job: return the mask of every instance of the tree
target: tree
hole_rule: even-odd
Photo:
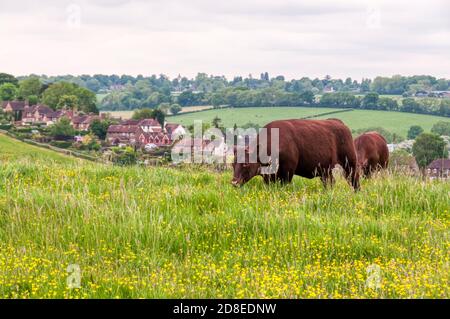
[[[96,105],[97,99],[95,94],[91,91],[87,89],[82,87],[77,87],[74,93],[74,94],[78,99],[79,106],[79,110],[84,112],[87,113],[93,113],[97,114],[99,113],[98,109]]]
[[[78,100],[78,106],[79,110],[88,113],[98,113],[98,110],[96,106],[96,97],[94,93],[73,83],[63,82],[58,82],[50,85],[43,93],[42,98],[43,103],[55,109],[61,108],[60,100],[64,96],[76,96]]]
[[[360,92],[365,93],[365,92],[369,92],[370,90],[371,80],[369,79],[362,79],[360,87]]]
[[[401,111],[408,112],[414,112],[420,108],[420,106],[418,102],[413,98],[406,98],[402,100],[402,102]]]
[[[151,119],[149,118],[156,119],[161,125],[161,127],[163,127],[165,119],[165,114],[162,110],[158,109],[154,109],[154,110],[148,108],[144,108],[144,109],[134,111],[133,116],[132,114],[132,119],[136,120],[147,119]]]
[[[94,135],[98,137],[100,140],[104,140],[106,138],[107,132],[108,129],[111,124],[112,123],[108,120],[100,121],[102,120],[96,119],[94,120],[93,120],[89,128],[90,132]]]
[[[382,110],[394,110],[398,109],[398,105],[397,101],[391,98],[384,97],[380,97],[378,101],[378,105],[377,109]]]
[[[42,100],[43,103],[55,109],[56,109],[60,100],[62,96],[67,95],[73,95],[75,89],[74,87],[75,85],[71,83],[65,82],[57,82],[59,83],[54,83],[49,86],[43,93]]]
[[[39,100],[38,96],[34,95],[29,95],[27,99],[29,105],[36,105],[39,101]]]
[[[372,93],[367,93],[364,97],[362,101],[361,107],[364,109],[376,109],[378,104],[379,98],[379,94],[374,92],[370,92]]]
[[[162,110],[158,109],[154,109],[152,113],[152,118],[156,119],[161,125],[162,129],[164,126],[165,118],[165,114]]]
[[[440,121],[436,123],[435,123],[431,129],[431,132],[437,135],[444,136],[450,136],[450,122]]]
[[[446,148],[446,143],[442,138],[437,135],[430,133],[422,133],[417,137],[415,142],[413,145],[412,152],[415,157],[418,164],[420,168],[424,169],[428,165],[434,160],[440,158],[445,158],[448,156],[448,152]]]
[[[412,125],[414,126],[411,126],[408,132],[407,137],[409,139],[414,139],[418,136],[424,132],[424,131],[422,127],[417,125]]]
[[[8,101],[12,100],[16,97],[17,93],[17,88],[14,84],[10,83],[5,83],[1,85],[0,86],[0,100],[4,101]]]
[[[146,108],[139,110],[135,110],[132,116],[132,119],[137,120],[153,118],[153,110],[148,108]]]
[[[42,84],[38,77],[31,77],[26,79],[19,82],[18,96],[28,100],[29,96],[39,96],[41,92],[42,88]]]
[[[74,137],[75,135],[75,131],[71,124],[70,120],[68,118],[64,117],[63,117],[56,123],[51,127],[50,131],[50,135],[54,137],[55,140],[67,140]]]
[[[170,103],[164,102],[159,104],[158,109],[159,109],[163,112],[165,113],[163,114],[167,114],[170,108]]]
[[[6,83],[10,83],[14,85],[15,86],[17,86],[18,82],[18,80],[12,75],[5,73],[0,73],[0,85],[2,85]]]
[[[73,95],[62,95],[57,105],[59,109],[60,108],[78,109],[78,106],[79,102],[77,96]]]
[[[309,90],[308,91],[304,91],[304,92],[300,94],[300,96],[303,101],[304,102],[308,104],[313,104],[314,102],[315,97],[313,92]]]
[[[212,124],[214,128],[219,128],[221,124],[222,120],[217,116],[215,116],[212,121]]]
[[[170,108],[170,112],[174,115],[178,114],[182,109],[182,108],[179,104],[175,103],[176,104],[172,104]]]
[[[94,78],[86,81],[86,87],[90,90],[94,92],[98,92],[100,90],[101,86],[100,82],[96,79]]]
[[[178,97],[178,103],[182,106],[190,106],[195,105],[197,101],[196,98],[195,94],[191,91],[183,91]]]
[[[131,165],[132,165],[136,164],[137,160],[137,156],[135,151],[131,147],[127,147],[123,150],[118,148],[114,149],[114,155],[112,160],[114,164],[122,166]]]
[[[217,92],[213,93],[210,99],[211,102],[215,109],[222,105],[226,103],[226,100],[225,93],[221,91],[222,92]]]

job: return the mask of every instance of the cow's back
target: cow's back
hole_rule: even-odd
[[[330,119],[326,120],[286,120],[274,121],[265,126],[268,130],[270,135],[270,128],[279,128],[280,157],[280,161],[287,161],[295,163],[297,174],[306,177],[313,177],[316,170],[321,168],[326,169],[331,167],[348,157],[356,161],[356,155],[354,149],[353,142],[350,130],[346,127],[342,121],[335,119]]]
[[[358,158],[358,162],[361,167],[369,166],[373,168],[378,166],[386,168],[388,163],[389,157],[389,152],[385,138],[377,132],[367,132],[356,138],[354,142]]]

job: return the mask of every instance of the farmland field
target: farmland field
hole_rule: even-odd
[[[233,108],[218,110],[211,110],[189,114],[173,116],[168,118],[169,121],[180,123],[184,125],[191,125],[195,119],[210,122],[216,115],[221,119],[225,127],[232,127],[235,123],[239,126],[249,122],[255,123],[262,126],[273,120],[282,119],[299,118],[334,111],[339,109],[328,108],[308,107],[261,107],[257,108]],[[374,126],[383,127],[406,138],[408,129],[413,125],[421,125],[425,131],[429,131],[434,124],[439,121],[450,121],[450,119],[444,117],[407,113],[382,111],[362,110],[356,110],[348,112],[340,113],[319,117],[318,119],[331,117],[343,120],[350,128],[355,130]]]
[[[355,194],[341,177],[334,188],[325,190],[319,180],[309,180],[296,177],[293,184],[283,187],[279,185],[265,186],[259,178],[240,189],[231,188],[231,172],[217,173],[203,167],[187,168],[163,168],[117,167],[76,160],[12,140],[0,134],[0,298],[199,298],[242,297],[279,298],[428,298],[450,298],[449,271],[450,184],[446,182],[425,182],[417,178],[385,174],[362,182],[362,190]],[[67,283],[69,265],[78,265],[81,272],[81,286],[71,289]]]
[[[123,119],[129,119],[133,116],[134,110],[129,110],[131,111],[101,111],[101,113],[109,113],[113,116],[116,117],[120,117]],[[180,114],[187,112],[194,112],[212,109],[213,107],[209,105],[204,105],[206,106],[195,106],[183,107],[181,112],[180,110]]]

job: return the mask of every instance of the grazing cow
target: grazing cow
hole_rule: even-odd
[[[368,177],[375,171],[379,169],[383,169],[387,168],[389,159],[389,152],[388,148],[387,143],[384,137],[377,132],[368,132],[363,134],[356,138],[354,142],[358,160],[358,166],[365,176]]]
[[[267,143],[262,143],[258,134],[256,148],[246,147],[244,163],[238,163],[236,155],[233,165],[234,173],[232,182],[233,186],[241,186],[257,175],[262,175],[262,167],[268,164],[263,164],[260,159],[261,154],[271,155],[271,128],[279,129],[279,161],[275,173],[268,175],[263,175],[264,181],[268,183],[278,180],[284,183],[289,183],[295,174],[307,178],[320,177],[325,187],[333,184],[332,170],[336,164],[340,164],[344,170],[345,177],[356,191],[359,187],[359,177],[357,169],[357,158],[350,129],[339,119],[315,120],[300,120],[294,119],[273,121],[265,126],[267,130]],[[251,163],[250,159],[252,152],[257,152],[256,163]],[[263,148],[261,153],[260,148]]]

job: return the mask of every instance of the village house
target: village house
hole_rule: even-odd
[[[109,143],[114,145],[125,144],[135,144],[138,136],[142,131],[138,125],[129,125],[120,124],[116,125],[110,125],[107,131],[106,139]]]
[[[159,132],[148,132],[140,131],[138,137],[139,145],[144,146],[148,144],[153,144],[156,146],[165,146],[170,145],[172,141],[167,133]]]
[[[165,129],[169,135],[170,139],[173,141],[177,140],[180,137],[186,135],[186,130],[182,125],[175,123],[166,123],[165,125]]]
[[[153,119],[145,119],[140,121],[139,120],[138,124],[144,132],[148,133],[149,132],[161,132],[162,130],[161,125],[157,120]]]
[[[91,123],[96,119],[106,119],[106,115],[102,114],[103,115],[90,114],[84,115],[68,109],[54,110],[48,106],[41,104],[30,106],[24,101],[10,101],[6,102],[3,102],[2,107],[5,113],[15,113],[16,124],[21,125],[44,125],[49,126],[54,124],[63,117],[69,118],[74,129],[78,130],[87,131],[89,128]]]
[[[26,106],[27,106],[27,102],[23,101],[4,101],[2,104],[2,108],[5,113],[9,113],[13,115],[14,119],[14,121],[21,121],[23,112]]]
[[[83,115],[77,115],[70,117],[71,121],[71,123],[74,129],[82,131],[88,131],[90,127],[90,126],[94,120],[102,120],[106,119],[106,115],[104,114],[98,115],[91,113],[86,115],[82,114]]]
[[[48,126],[56,123],[61,117],[65,116],[69,118],[73,115],[73,111],[65,110],[57,110],[55,111],[49,107],[45,105],[37,104],[39,105],[29,106],[25,107],[22,117],[22,125],[44,124]]]
[[[171,145],[176,138],[187,133],[181,125],[173,123],[165,123],[164,129],[156,119],[144,119],[142,120],[125,120],[117,125],[112,125],[108,128],[106,140],[111,144],[115,145],[122,144],[136,145],[140,147],[143,147],[148,144],[153,144],[156,146],[164,146]]]
[[[446,159],[442,158],[443,159],[437,159],[435,160],[427,166],[426,170],[427,176],[431,178],[432,179],[437,178],[448,179],[450,176],[450,159]]]
[[[24,111],[25,107],[28,106],[27,102],[23,101],[6,101],[2,103],[2,107],[5,112],[9,113],[16,112],[20,112]]]
[[[432,91],[431,94],[433,96],[441,98],[450,98],[450,91]]]

